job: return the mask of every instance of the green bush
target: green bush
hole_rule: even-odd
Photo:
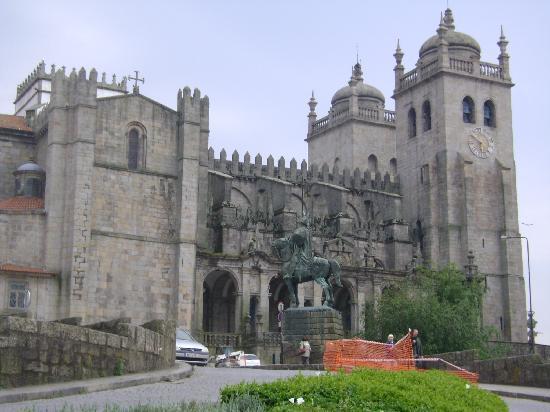
[[[349,374],[340,373],[306,377],[301,375],[288,379],[263,384],[253,383],[244,383],[225,387],[221,392],[222,403],[226,403],[245,395],[258,398],[271,411],[293,411],[297,409],[312,411],[340,410],[345,411],[470,411],[506,411],[507,407],[503,401],[495,395],[480,389],[453,375],[438,371],[419,372],[415,371],[396,372],[370,369],[358,369]],[[304,403],[300,405],[290,403],[289,398],[303,398]]]
[[[494,328],[481,327],[481,313],[482,301],[485,291],[485,284],[477,280],[467,281],[463,273],[452,265],[440,270],[432,270],[420,267],[414,275],[384,290],[375,306],[371,301],[364,306],[364,320],[365,326],[364,339],[384,342],[389,333],[403,336],[409,328],[417,328],[420,334],[424,355],[473,349],[484,350],[491,335],[495,332]]]
[[[125,363],[123,359],[119,358],[116,361],[114,371],[114,376],[122,376],[125,372]]]

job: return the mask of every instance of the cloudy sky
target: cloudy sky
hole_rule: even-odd
[[[317,112],[321,117],[327,112],[332,94],[347,82],[358,49],[366,81],[385,92],[387,109],[393,109],[393,54],[398,37],[401,41],[406,71],[414,67],[420,45],[437,29],[440,11],[446,7],[446,1],[283,1],[116,1],[46,1],[1,0],[0,50],[3,57],[0,73],[0,113],[12,113],[16,87],[43,58],[48,65],[92,68],[122,77],[138,69],[145,77],[142,93],[170,107],[175,107],[177,90],[187,85],[209,95],[211,104],[211,143],[217,154],[223,146],[231,153],[236,148],[242,157],[246,151],[290,159],[294,156],[299,161],[308,155],[305,142],[307,103],[313,89],[319,102]],[[550,239],[550,196],[549,192],[550,148],[549,122],[550,104],[549,76],[545,71],[550,68],[550,1],[450,0],[457,29],[476,38],[482,49],[482,60],[496,63],[499,50],[496,44],[502,24],[508,39],[512,79],[516,85],[513,89],[513,118],[519,199],[520,231],[530,239],[533,305],[539,324],[539,341],[550,345]]]

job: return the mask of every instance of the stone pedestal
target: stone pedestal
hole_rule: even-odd
[[[310,360],[312,364],[322,363],[325,344],[328,341],[342,339],[344,336],[341,313],[331,308],[322,306],[318,307],[310,307],[290,308],[284,311],[282,327],[283,362],[286,364],[297,364],[301,363],[301,356],[298,354],[299,344],[303,337],[307,336],[312,349]]]

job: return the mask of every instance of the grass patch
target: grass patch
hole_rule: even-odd
[[[349,374],[340,373],[306,377],[301,375],[288,379],[263,384],[253,383],[244,383],[225,387],[221,392],[222,403],[227,403],[246,395],[259,399],[270,411],[292,411],[299,409],[310,411],[423,411],[508,411],[507,406],[498,396],[482,390],[453,375],[438,371],[417,372],[413,371],[394,372],[370,369],[358,369]],[[290,403],[289,398],[294,398],[295,403],[299,397],[305,401],[300,405]]]

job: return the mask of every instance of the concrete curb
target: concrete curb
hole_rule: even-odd
[[[518,392],[507,391],[492,389],[482,388],[497,395],[503,397],[525,399],[550,403],[550,396],[533,394]]]
[[[157,383],[163,381],[174,381],[189,377],[193,372],[193,368],[189,364],[183,363],[178,363],[173,368],[143,373],[130,374],[122,376],[100,378],[87,380],[24,387],[2,390],[0,392],[0,404],[7,403],[11,403],[83,394],[107,390],[119,389],[139,385]]]

